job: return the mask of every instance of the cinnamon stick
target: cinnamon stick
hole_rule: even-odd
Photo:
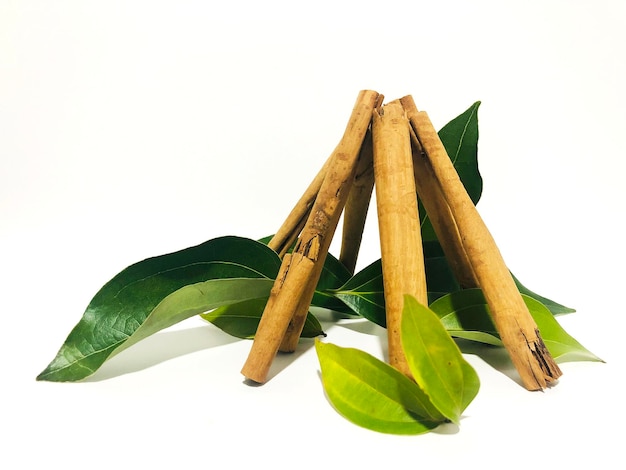
[[[343,136],[331,156],[328,167],[305,225],[299,237],[291,257],[285,256],[282,263],[287,265],[283,279],[277,279],[273,290],[274,300],[266,305],[247,360],[242,369],[242,374],[247,378],[259,383],[265,383],[272,362],[279,348],[286,351],[294,350],[303,328],[308,310],[326,258],[330,244],[354,180],[358,156],[375,107],[379,105],[383,97],[374,91],[365,90],[360,92]]]
[[[423,155],[424,151],[412,127],[410,128],[415,181],[417,192],[432,225],[435,233],[453,273],[462,288],[469,288],[478,287],[478,281],[463,245],[457,225],[451,211],[434,174]],[[405,97],[400,99],[403,106],[409,116],[418,111],[411,97]]]
[[[314,267],[314,262],[301,254],[294,254],[286,253],[284,257],[281,267],[260,320],[248,358],[242,370],[242,374],[247,378],[259,383],[264,383],[274,358],[282,341],[293,312],[298,306],[300,298],[296,295],[280,295],[284,292],[298,292],[308,281]]]
[[[339,260],[350,272],[354,273],[362,240],[363,232],[374,186],[373,149],[371,130],[366,135],[361,149],[354,182],[348,197],[343,214],[343,220],[342,239]]]
[[[423,157],[427,162],[436,178],[460,232],[464,249],[471,264],[479,285],[485,296],[493,320],[503,343],[520,375],[523,385],[529,390],[541,390],[554,383],[562,373],[543,342],[539,330],[523,300],[493,238],[466,191],[427,114],[422,111],[411,111],[415,106],[406,106],[411,125],[423,150]],[[413,99],[405,96],[404,104]]]
[[[389,356],[389,363],[407,376],[412,376],[401,345],[401,320],[405,294],[413,295],[421,304],[428,305],[422,243],[419,222],[408,119],[400,102],[395,100],[374,111],[372,121],[373,143],[373,155],[376,195],[380,238]]]
[[[358,160],[371,119],[372,111],[382,102],[383,96],[373,91],[361,91],[344,134],[331,157],[332,160],[306,224],[294,250],[310,256],[314,253],[316,265],[309,283],[302,288],[300,306],[294,313],[279,350],[285,352],[294,351],[305,323],[309,307],[322,271],[331,242],[353,185],[358,164]]]

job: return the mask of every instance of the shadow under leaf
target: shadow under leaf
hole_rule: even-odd
[[[503,347],[489,345],[473,341],[456,338],[455,340],[463,353],[477,356],[494,369],[506,376],[518,384],[523,386],[521,379],[511,360],[507,350]]]
[[[217,329],[203,326],[179,330],[163,331],[144,339],[138,343],[123,351],[106,362],[102,366],[93,376],[85,378],[83,382],[96,382],[106,380],[126,374],[141,371],[166,361],[192,353],[241,341],[241,339],[229,335]]]
[[[313,347],[315,343],[313,338],[301,338],[295,351],[291,352],[278,352],[273,361],[269,372],[267,378],[266,382],[268,382],[274,378],[305,353]],[[244,383],[252,387],[264,385],[245,378]]]

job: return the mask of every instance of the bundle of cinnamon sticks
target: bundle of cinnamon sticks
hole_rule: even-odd
[[[379,228],[388,339],[389,363],[410,377],[400,340],[400,326],[404,295],[408,293],[427,306],[427,290],[417,200],[422,202],[450,265],[463,288],[478,287],[483,291],[495,326],[525,387],[530,390],[541,390],[554,383],[562,373],[548,351],[494,240],[475,207],[426,112],[418,110],[411,95],[383,104],[384,96],[374,91],[364,90],[359,93],[343,137],[268,245],[282,257],[282,264],[259,324],[249,355],[241,372],[246,378],[258,383],[265,383],[277,351],[290,352],[295,350],[332,240],[342,213],[344,217],[340,261],[350,270],[354,272],[371,197],[375,187]]]

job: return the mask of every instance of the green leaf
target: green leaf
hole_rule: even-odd
[[[331,293],[345,303],[353,313],[361,316],[381,326],[386,328],[386,321],[384,291],[381,260],[379,259],[356,274],[342,286]],[[428,290],[428,297],[430,302],[446,294],[461,289],[450,268],[438,242],[426,241],[423,243],[424,251],[425,267]]]
[[[423,244],[425,270],[429,303],[446,294],[460,290],[460,286],[446,258],[442,248],[438,241],[424,241]]]
[[[349,308],[330,291],[339,287],[349,280],[352,275],[350,271],[335,257],[330,253],[328,253],[312,300],[311,305],[318,307],[336,311],[342,313],[352,313]],[[268,244],[274,236],[270,235],[264,237],[259,240],[261,243]],[[291,248],[288,252],[292,252]]]
[[[70,333],[55,358],[37,378],[38,380],[61,381],[74,381],[87,377],[97,370],[109,357],[145,337],[195,314],[226,304],[254,298],[267,297],[280,266],[280,260],[274,252],[261,243],[248,239],[236,237],[220,237],[181,251],[147,259],[126,268],[102,287],[88,305],[81,319]]]
[[[478,376],[470,364],[466,361],[457,345],[442,324],[437,314],[411,296],[405,294],[401,328],[402,346],[411,371],[417,383],[429,398],[432,404],[447,418],[458,425],[461,414],[478,393],[480,384]]]
[[[553,315],[557,315],[561,314],[572,313],[576,311],[575,309],[564,306],[551,300],[541,296],[533,292],[527,288],[512,274],[512,275],[520,293],[527,295],[531,297],[540,302],[548,308]]]
[[[266,298],[257,298],[222,306],[209,312],[200,314],[203,319],[209,322],[231,335],[237,337],[245,339],[250,339],[254,337],[261,317],[268,299]],[[326,336],[319,321],[314,315],[309,312],[307,316],[301,337],[310,338],[318,336]]]
[[[316,350],[320,362],[322,382],[329,401],[340,414],[355,424],[374,431],[393,434],[420,434],[428,432],[446,420],[430,403],[428,399],[417,385],[401,373],[389,365],[360,350],[341,347],[316,340]]]
[[[479,172],[477,158],[477,151],[479,134],[478,127],[478,109],[481,103],[477,101],[468,108],[467,110],[444,126],[438,133],[438,134],[464,185],[472,201],[476,204],[479,200],[482,193],[483,182]]]
[[[565,331],[548,308],[536,299],[524,295],[524,300],[541,333],[541,337],[552,356],[560,362],[573,361],[589,361],[602,362],[604,361],[587,349],[580,343]]]
[[[478,151],[478,109],[481,103],[477,101],[461,114],[445,125],[438,134],[472,201],[476,204],[479,200],[482,193],[483,182],[479,171],[477,155]],[[422,236],[425,241],[436,240],[436,236],[423,206],[419,202],[419,211],[422,221]]]
[[[274,235],[267,235],[269,236],[265,236],[257,240],[260,241],[258,242],[265,244],[263,245],[268,245],[269,243],[272,239]]]
[[[498,346],[502,346],[502,343],[491,319],[488,307],[481,289],[467,289],[444,296],[433,303],[429,306],[438,316],[447,330],[452,336]],[[539,301],[526,295],[522,294],[524,300],[541,333],[542,338],[552,356],[560,362],[574,360],[603,361],[583,346],[563,329],[549,309]]]
[[[346,304],[351,309],[353,313],[361,316],[383,327],[386,327],[386,319],[381,259],[379,259],[360,271],[351,278],[342,286],[333,292],[335,296]]]
[[[483,293],[480,289],[465,289],[444,296],[431,303],[429,308],[436,313],[445,328],[451,336],[475,341],[497,346],[503,346],[489,313]]]
[[[344,313],[350,313],[350,309],[346,308],[346,305],[333,294],[332,290],[338,288],[344,284],[350,279],[352,275],[348,269],[336,258],[332,254],[328,253],[311,303],[314,306],[328,309]]]

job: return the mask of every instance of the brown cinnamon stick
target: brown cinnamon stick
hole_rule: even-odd
[[[451,211],[432,170],[423,154],[424,152],[417,136],[411,127],[411,138],[415,181],[417,192],[432,225],[438,240],[455,277],[462,288],[478,287],[478,281],[465,251],[457,225]],[[400,100],[408,115],[418,112],[411,97],[405,97]]]
[[[530,390],[540,390],[555,382],[563,374],[543,343],[539,330],[523,300],[495,242],[466,191],[426,112],[414,112],[415,106],[406,106],[411,125],[423,150],[423,155],[436,178],[460,232],[464,249],[471,264],[479,285],[485,296],[492,318],[500,336],[518,372],[525,387]],[[412,97],[404,97],[404,103],[412,101]]]
[[[279,351],[288,352],[294,351],[305,323],[309,307],[322,271],[327,254],[340,218],[354,183],[361,148],[371,121],[372,111],[382,102],[383,96],[373,91],[361,91],[343,136],[331,157],[332,160],[306,224],[294,250],[315,257],[316,266],[312,274],[310,282],[302,289],[300,306],[294,313]]]
[[[287,253],[284,256],[282,265],[259,323],[249,355],[242,372],[244,376],[258,383],[264,383],[274,358],[282,341],[293,313],[297,309],[300,299],[298,295],[280,295],[284,292],[297,292],[308,282],[314,267],[314,262],[301,254],[291,254]]]
[[[373,138],[373,154],[377,208],[379,227],[389,354],[389,363],[407,376],[411,375],[402,347],[400,329],[405,294],[413,295],[419,302],[428,305],[422,243],[419,222],[408,119],[400,102],[396,99],[373,112],[372,126]]]
[[[343,214],[343,221],[342,240],[339,260],[350,272],[354,273],[362,240],[363,232],[374,186],[373,151],[373,144],[370,130],[366,135],[361,149],[354,182],[348,197]]]
[[[249,356],[242,369],[242,375],[258,383],[265,383],[272,362],[279,348],[286,351],[294,350],[303,328],[308,310],[333,236],[353,182],[360,148],[369,125],[374,108],[380,104],[383,96],[374,91],[365,90],[360,92],[343,136],[330,158],[330,162],[305,225],[299,237],[291,257],[285,256],[282,263],[287,265],[283,279],[277,279],[272,294],[276,298],[267,304],[258,327]]]

